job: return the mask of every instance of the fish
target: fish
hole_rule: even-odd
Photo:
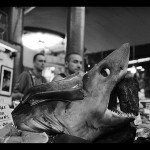
[[[137,117],[139,113],[139,98],[138,94],[139,88],[139,83],[135,75],[134,75],[129,72],[128,72],[122,80],[116,85],[111,93],[109,102],[108,109],[112,110],[115,112],[120,114],[122,111],[130,115],[134,115]],[[121,126],[109,133],[102,136],[97,137],[94,141],[94,143],[133,143],[135,142],[136,132],[136,127],[133,121],[123,127]],[[119,104],[118,102],[119,100]]]
[[[120,108],[123,112],[127,113],[131,113],[131,112],[136,116],[138,116],[139,112],[139,98],[138,94],[139,90],[139,84],[138,80],[135,76],[131,77],[129,72],[122,81],[118,84],[116,88],[116,92],[118,96],[118,100],[119,98],[121,102],[120,103]]]
[[[136,117],[139,113],[139,98],[138,94],[139,88],[139,84],[138,80],[135,76],[128,72],[124,78],[116,85],[111,93],[110,99],[109,103],[108,108],[112,110],[117,111],[117,98],[120,102],[119,103],[119,109],[126,113],[131,113],[135,115]]]
[[[14,123],[17,129],[26,131],[35,132],[45,132],[49,135],[54,135],[63,133],[84,139],[92,142],[96,139],[110,133],[118,128],[123,127],[127,124],[134,121],[135,115],[131,112],[115,111],[108,108],[110,101],[110,97],[113,90],[120,81],[126,76],[127,72],[128,65],[130,52],[130,43],[125,43],[119,48],[115,50],[110,54],[98,63],[90,70],[86,73],[76,73],[65,78],[61,80],[54,81],[30,88],[27,93],[23,98],[19,105],[12,111],[12,115]]]

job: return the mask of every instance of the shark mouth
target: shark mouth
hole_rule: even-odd
[[[124,118],[128,118],[132,120],[133,120],[137,117],[132,113],[126,113],[120,110],[120,107],[116,108],[118,109],[114,109],[112,110],[108,109],[109,112],[110,110],[112,114],[117,115],[120,117]]]
[[[105,118],[105,123],[104,123],[106,126],[107,127],[103,126],[103,131],[94,141],[94,142],[103,143],[112,143],[123,142],[128,141],[133,142],[136,135],[136,128],[132,126],[132,122],[136,119],[136,117],[138,114],[139,106],[138,87],[138,82],[136,78],[132,77],[125,76],[120,82],[116,85],[111,93],[108,106],[106,110],[105,114],[107,114]]]
[[[108,110],[112,112],[114,114],[124,118],[128,118],[132,120],[134,120],[138,114],[139,110],[139,105],[138,88],[138,82],[136,78],[134,77],[129,77],[127,74],[116,86],[111,93],[110,98],[110,100],[108,106]]]

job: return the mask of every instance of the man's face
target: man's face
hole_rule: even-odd
[[[76,54],[72,54],[71,56],[70,54],[69,62],[66,62],[66,68],[68,68],[69,75],[70,74],[72,74],[77,72],[81,70],[82,68],[82,57],[80,55]]]
[[[42,71],[43,70],[45,66],[46,60],[45,56],[41,55],[39,55],[35,58],[37,59],[34,61],[34,66],[38,71]]]

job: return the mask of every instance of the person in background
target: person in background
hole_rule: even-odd
[[[57,75],[54,77],[52,81],[55,81],[60,80],[70,75],[80,71],[82,72],[82,62],[83,62],[82,58],[80,54],[74,52],[74,53],[67,54],[65,58],[65,72]]]
[[[39,85],[43,83],[46,83],[47,81],[45,77],[43,75],[42,77],[42,72],[45,67],[46,59],[44,54],[42,53],[36,53],[38,54],[34,55],[33,60],[33,68],[32,70],[24,71],[21,73],[13,89],[12,96],[12,100],[18,100],[20,101],[22,97],[26,94],[27,90],[33,86]]]
[[[69,53],[71,54],[67,54],[65,58],[65,72],[57,75],[54,77],[52,81],[57,81],[69,76],[70,75],[71,75],[78,72],[82,72],[84,75],[84,72],[82,70],[82,60],[83,62],[81,55],[77,53]],[[73,136],[63,133],[58,135],[57,134],[56,140],[55,138],[54,143],[90,143],[90,141],[85,140],[78,137]]]

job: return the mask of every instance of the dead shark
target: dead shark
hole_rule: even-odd
[[[50,135],[58,134],[63,133],[75,136],[87,140],[94,141],[96,138],[106,134],[118,127],[126,124],[133,121],[135,117],[133,113],[126,113],[122,111],[118,113],[109,109],[108,108],[111,93],[113,89],[120,80],[124,78],[127,72],[128,63],[129,59],[130,48],[129,43],[124,43],[121,47],[114,51],[109,55],[93,67],[91,70],[84,74],[78,73],[72,75],[62,80],[52,82],[33,87],[29,89],[27,94],[23,98],[21,103],[13,110],[12,114],[15,126],[19,129],[34,132],[45,132]]]

